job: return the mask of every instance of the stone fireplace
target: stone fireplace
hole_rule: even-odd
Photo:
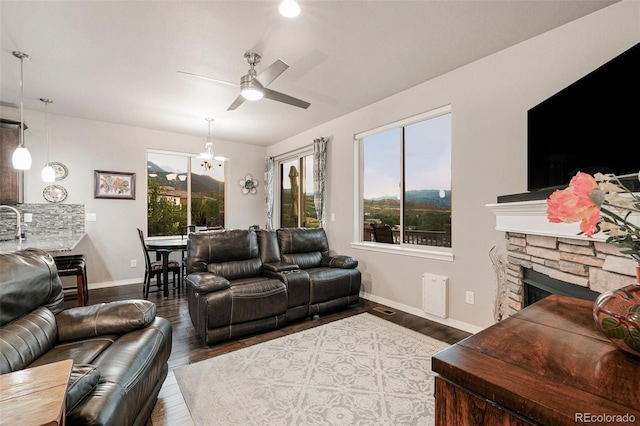
[[[542,292],[577,292],[569,295],[593,300],[599,293],[634,282],[636,278],[635,270],[636,264],[629,256],[620,254],[617,248],[604,242],[606,236],[596,234],[592,240],[578,234],[579,230],[578,224],[550,224],[546,218],[546,200],[492,204],[486,206],[496,214],[496,229],[505,232],[505,252],[494,265],[498,271],[498,301],[500,305],[498,319],[510,316],[525,306],[525,290],[529,282],[541,280],[551,282],[552,291],[544,284]],[[555,284],[560,286],[561,290],[555,290]],[[633,220],[638,221],[637,215]]]

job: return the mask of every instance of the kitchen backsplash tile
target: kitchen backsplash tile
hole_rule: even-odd
[[[54,236],[58,235],[62,236],[79,235],[85,233],[85,206],[82,204],[9,204],[20,211],[21,215],[21,223],[22,231],[26,231],[26,238],[39,235]],[[16,218],[14,213],[3,208],[0,212],[0,240],[9,240],[15,237]],[[32,214],[32,222],[25,222],[24,218],[26,214]]]

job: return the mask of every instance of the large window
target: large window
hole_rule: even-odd
[[[164,236],[181,234],[183,227],[190,225],[201,227],[224,226],[224,209],[225,163],[221,161],[206,161],[184,154],[151,151],[147,152],[147,200],[148,228],[147,232],[149,236]]]
[[[416,246],[432,246],[451,247],[451,108],[447,107],[356,136],[360,147],[362,165],[361,184],[362,240]],[[393,235],[392,239],[382,239],[385,230]]]
[[[279,205],[280,227],[304,227],[315,228],[319,225],[313,199],[314,194],[313,171],[313,154],[305,153],[295,156],[282,159],[277,162],[279,173]]]

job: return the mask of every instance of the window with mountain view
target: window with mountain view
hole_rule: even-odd
[[[147,194],[148,236],[165,236],[181,234],[181,229],[188,225],[194,225],[200,227],[224,226],[224,211],[225,163],[221,161],[207,161],[184,154],[149,151],[147,155]]]
[[[356,136],[360,143],[362,167],[362,194],[361,204],[363,213],[362,240],[416,246],[432,246],[451,247],[451,109],[447,107],[417,117]],[[381,240],[382,228],[393,234],[392,239]]]

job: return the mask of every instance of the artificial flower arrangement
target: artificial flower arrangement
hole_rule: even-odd
[[[608,235],[606,242],[619,247],[622,254],[627,254],[640,263],[640,227],[629,220],[631,212],[640,212],[640,197],[623,185],[617,177],[611,174],[597,173],[593,176],[579,171],[571,180],[569,187],[563,190],[556,190],[547,200],[547,217],[550,222],[557,223],[563,222],[570,223],[580,221],[580,230],[588,237],[592,237],[596,233],[602,231]]]
[[[593,176],[579,171],[571,180],[569,187],[563,190],[556,190],[547,200],[547,217],[550,222],[557,223],[563,222],[570,223],[580,221],[580,230],[589,238],[599,231],[607,234],[606,242],[619,247],[621,253],[628,255],[638,263],[636,283],[602,293],[596,300],[593,309],[593,318],[603,333],[613,344],[630,353],[640,357],[640,226],[629,219],[632,212],[640,212],[640,198],[621,183],[619,178],[613,175],[597,173]]]

